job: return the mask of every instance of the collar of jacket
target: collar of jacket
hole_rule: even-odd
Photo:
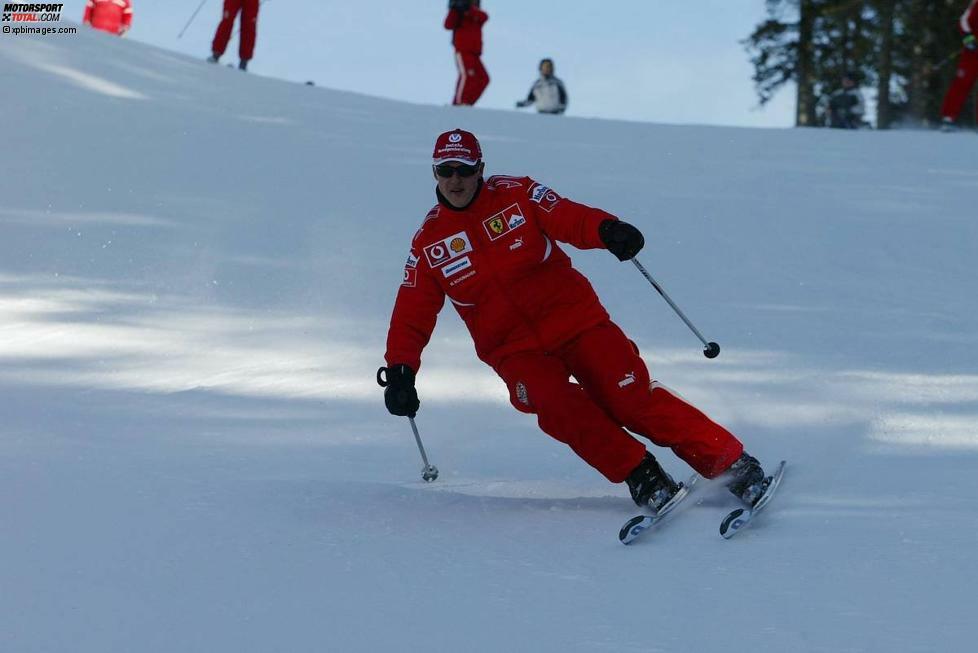
[[[482,178],[480,177],[476,191],[469,203],[462,207],[455,207],[444,197],[436,186],[436,195],[440,205],[450,210],[458,212],[463,212],[469,209],[479,199],[484,183]]]

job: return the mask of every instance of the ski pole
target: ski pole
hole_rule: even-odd
[[[421,440],[417,426],[413,417],[409,417],[409,421],[413,431],[420,454],[424,464],[422,472],[422,477],[424,481],[429,482],[436,480],[439,473],[437,468],[429,463],[426,453]]]
[[[672,300],[665,291],[654,279],[644,267],[636,258],[632,258],[631,260],[639,271],[644,276],[699,339],[704,345],[704,355],[708,358],[715,358],[719,355],[720,349],[719,345],[715,342],[708,342]]]
[[[179,34],[177,39],[180,39],[189,27],[200,11],[206,2],[208,0],[201,0],[199,5],[196,10],[195,10],[186,24]]]
[[[422,477],[424,481],[429,482],[436,480],[439,473],[437,467],[429,463],[413,414],[408,417],[424,466],[422,470]],[[376,378],[378,385],[385,388],[389,385],[388,381],[385,377],[387,373],[387,367],[380,367],[377,372]]]

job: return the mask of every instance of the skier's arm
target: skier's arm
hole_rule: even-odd
[[[416,256],[416,250],[412,249],[409,260],[404,270],[404,280],[398,292],[389,328],[385,358],[388,365],[405,364],[415,372],[419,371],[421,360],[421,353],[429,341],[445,298],[444,292],[434,277],[421,252],[421,257]]]
[[[556,240],[570,244],[580,249],[606,248],[599,234],[599,227],[605,220],[618,220],[615,216],[600,209],[590,207],[561,197],[554,191],[530,179],[528,193],[539,224],[545,233]]]
[[[449,11],[444,22],[444,28],[448,30],[455,30],[460,27],[465,13],[459,9],[452,8]]]
[[[557,80],[559,93],[559,101],[560,103],[559,112],[562,113],[566,110],[568,103],[568,96],[566,90],[562,81]]]
[[[489,17],[487,13],[476,7],[473,7],[470,11],[471,19],[478,25],[482,25],[488,21]]]
[[[529,92],[525,100],[518,101],[516,105],[519,108],[523,108],[532,104],[535,100],[535,92],[536,84],[534,83]]]

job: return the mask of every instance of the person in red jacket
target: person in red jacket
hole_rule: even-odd
[[[87,24],[96,29],[121,36],[125,34],[131,27],[133,12],[130,0],[87,0],[83,18],[83,24]]]
[[[231,37],[235,19],[240,11],[241,13],[239,53],[239,68],[245,71],[253,55],[256,41],[257,27],[260,0],[224,0],[222,19],[217,28],[212,44],[212,54],[208,61],[216,64],[225,51]]]
[[[414,417],[420,406],[415,383],[421,360],[446,296],[467,326],[479,358],[492,367],[508,386],[511,404],[522,413],[536,414],[541,430],[567,445],[612,483],[626,482],[636,504],[658,510],[681,488],[628,430],[673,451],[704,477],[713,478],[729,472],[728,488],[750,505],[760,496],[769,481],[757,459],[747,454],[739,439],[662,384],[652,380],[636,346],[610,318],[588,280],[572,266],[571,260],[558,243],[567,243],[581,249],[607,249],[623,262],[639,253],[645,242],[639,229],[602,210],[574,202],[529,177],[495,175],[485,181],[481,145],[472,133],[458,129],[439,135],[432,157],[438,203],[427,215],[413,239],[389,326],[385,366],[377,376],[385,385],[385,405],[393,415]]]
[[[453,105],[474,105],[490,82],[489,76],[481,60],[483,43],[482,38],[482,26],[489,18],[487,13],[481,10],[480,0],[451,0],[448,14],[444,22],[445,29],[452,30],[458,76],[455,95],[453,101]]]
[[[978,0],[972,0],[959,21],[959,28],[963,36],[962,49],[955,78],[947,92],[942,107],[943,129],[952,130],[971,89],[978,77]]]

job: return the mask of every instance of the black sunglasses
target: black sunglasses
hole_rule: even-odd
[[[434,166],[435,173],[442,178],[450,178],[457,173],[462,178],[468,178],[473,176],[479,171],[479,165],[474,165],[460,164],[455,166],[444,164]]]

